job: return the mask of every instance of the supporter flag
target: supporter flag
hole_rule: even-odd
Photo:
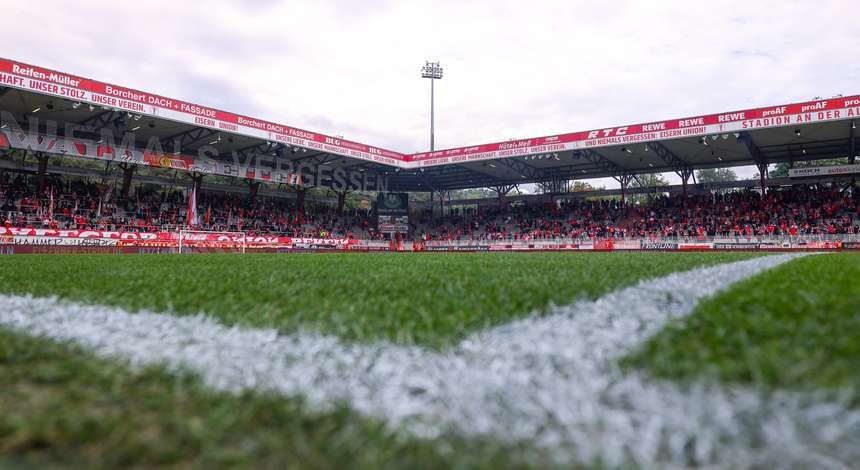
[[[210,224],[211,214],[211,203],[207,208],[206,214],[205,215],[204,224],[208,226]]]
[[[197,203],[196,184],[192,184],[188,192],[188,202],[186,222],[188,226],[195,226],[199,225],[199,220],[197,208]]]
[[[47,217],[48,220],[53,221],[54,217],[54,192],[52,187],[49,193],[49,205]]]

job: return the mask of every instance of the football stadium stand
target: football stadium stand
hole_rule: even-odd
[[[45,246],[72,248],[176,248],[183,230],[216,232],[201,238],[224,244],[241,232],[251,237],[248,249],[399,249],[692,249],[819,248],[856,249],[860,216],[856,178],[858,174],[856,120],[860,113],[860,97],[852,96],[511,141],[414,154],[406,154],[0,58],[0,244],[4,252],[42,252]],[[758,180],[706,185],[695,182],[696,170],[754,165],[760,170]],[[613,177],[621,188],[584,193],[570,190],[572,180]],[[674,171],[682,183],[675,187],[642,187],[640,175]],[[498,198],[452,201],[452,190],[490,187]],[[383,200],[397,202],[400,193],[425,194],[384,213]],[[521,184],[535,184],[544,190],[540,195],[508,196]],[[769,169],[782,162],[790,166],[788,177],[769,178]],[[362,195],[366,203],[360,207],[344,204],[349,193]],[[310,188],[324,188],[332,197],[324,197]],[[838,165],[816,165],[819,160],[838,161]]]

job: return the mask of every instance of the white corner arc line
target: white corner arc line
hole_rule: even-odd
[[[736,282],[795,258],[781,254],[674,274],[613,292],[599,299],[556,308],[550,315],[525,319],[472,335],[455,347],[442,352],[385,343],[372,345],[346,344],[333,337],[302,333],[281,337],[275,330],[226,327],[204,316],[179,316],[143,312],[132,314],[117,308],[85,305],[28,296],[0,296],[0,326],[31,335],[76,343],[100,356],[126,359],[133,367],[165,363],[171,370],[194,370],[209,387],[230,392],[257,390],[306,397],[310,406],[323,410],[342,402],[362,414],[386,420],[393,427],[427,438],[449,430],[467,436],[488,436],[508,442],[528,441],[561,463],[600,461],[612,467],[631,463],[646,468],[691,466],[762,467],[805,466],[843,468],[860,459],[860,413],[841,403],[790,392],[766,392],[701,383],[686,387],[620,371],[615,362],[671,321],[691,313],[700,300]]]

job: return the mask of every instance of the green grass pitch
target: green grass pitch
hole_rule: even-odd
[[[73,301],[180,314],[207,313],[225,324],[275,328],[282,332],[315,331],[358,342],[386,341],[437,348],[452,344],[469,333],[547,310],[549,305],[591,299],[642,280],[681,271],[762,255],[698,253],[573,253],[515,254],[322,255],[66,256],[27,256],[0,258],[0,293],[58,297]],[[207,390],[192,374],[171,374],[158,367],[133,372],[120,361],[101,360],[74,346],[0,330],[0,469],[28,467],[73,468],[216,468],[542,468],[550,464],[525,443],[514,445],[447,434],[427,440],[404,436],[343,407],[327,413],[308,413],[301,400],[251,392],[236,396]],[[759,386],[818,390],[859,386],[856,364],[860,363],[860,254],[833,254],[801,258],[738,284],[699,305],[693,315],[670,326],[623,361],[623,366],[679,382],[699,378]]]

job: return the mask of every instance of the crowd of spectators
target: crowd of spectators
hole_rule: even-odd
[[[456,212],[449,217],[434,220],[424,219],[418,227],[418,237],[425,240],[441,239],[454,240],[533,240],[572,238],[641,238],[782,236],[860,233],[860,206],[857,199],[837,188],[791,187],[771,190],[763,198],[759,192],[747,190],[699,195],[663,195],[638,204],[622,204],[619,199],[587,200],[578,199],[501,209],[496,207]]]
[[[136,232],[152,232],[175,229],[180,227],[207,231],[244,232],[250,235],[272,235],[320,238],[383,238],[375,230],[367,210],[351,209],[338,216],[336,209],[329,205],[308,202],[299,210],[295,199],[257,197],[252,200],[247,195],[212,193],[201,193],[197,202],[198,222],[190,226],[187,222],[187,199],[185,191],[174,191],[165,188],[151,191],[140,190],[126,200],[104,185],[81,180],[65,181],[53,180],[40,192],[32,178],[7,174],[0,178],[0,220],[7,227]]]
[[[495,205],[453,209],[443,217],[425,211],[413,213],[410,238],[421,240],[537,240],[575,238],[657,238],[721,236],[726,237],[783,236],[860,233],[860,205],[857,198],[835,187],[795,187],[770,190],[763,198],[759,192],[750,190],[692,195],[664,195],[633,204],[614,199],[548,201],[499,207]],[[114,231],[151,232],[186,227],[187,201],[185,191],[162,188],[140,189],[133,197],[123,198],[103,185],[82,180],[51,179],[40,192],[32,177],[7,173],[0,177],[0,220],[6,227],[22,227]],[[251,200],[248,195],[202,193],[198,200],[198,222],[192,229],[218,231],[241,231],[253,235],[274,235],[300,237],[380,239],[384,236],[376,231],[371,210],[349,209],[340,214],[330,205],[308,202],[300,209],[295,199],[258,197]]]

